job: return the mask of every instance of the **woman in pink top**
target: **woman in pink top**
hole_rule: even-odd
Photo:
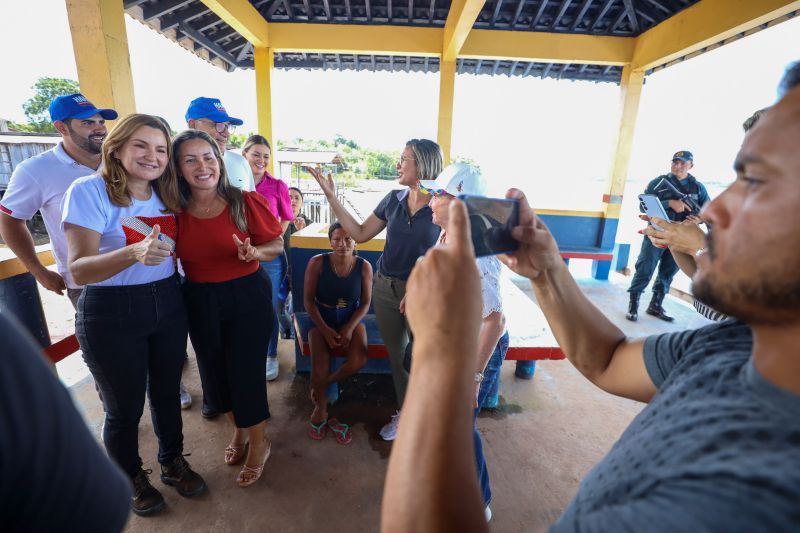
[[[251,135],[244,144],[242,153],[250,165],[257,191],[267,200],[270,210],[280,223],[283,232],[294,218],[287,186],[284,182],[272,176],[267,169],[271,154],[271,148],[267,139],[260,135]],[[268,275],[271,283],[272,304],[277,314],[278,292],[287,273],[287,259],[284,253],[271,261],[262,262],[261,266]],[[278,330],[278,323],[275,322],[269,342],[267,356],[266,379],[271,381],[277,378],[279,371],[277,356]]]

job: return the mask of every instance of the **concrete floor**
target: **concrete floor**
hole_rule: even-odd
[[[310,410],[307,376],[293,374],[293,344],[282,340],[280,347],[281,376],[267,387],[272,415],[268,430],[273,442],[272,453],[261,481],[244,490],[233,483],[239,469],[223,464],[223,450],[231,433],[224,420],[204,421],[199,410],[201,390],[193,353],[184,371],[184,380],[196,404],[183,413],[185,448],[190,463],[206,479],[211,491],[197,499],[184,499],[153,475],[153,485],[163,492],[169,507],[161,515],[147,518],[132,516],[126,530],[133,532],[167,531],[216,532],[252,531],[309,532],[378,531],[382,490],[391,443],[381,441],[377,432],[395,410],[388,376],[360,376],[348,386],[331,413],[354,425],[354,439],[350,446],[339,446],[331,436],[318,443],[305,436]],[[500,409],[482,413],[479,423],[494,491],[492,530],[500,532],[542,531],[557,518],[573,496],[581,479],[605,454],[643,405],[608,395],[587,382],[567,361],[541,361],[532,382],[514,378],[514,361],[503,366]],[[670,296],[665,307],[678,318],[673,326],[643,314],[636,325],[624,319],[629,279],[612,273],[611,282],[596,282],[586,276],[579,279],[583,291],[627,333],[635,336],[699,326],[706,323],[690,306]],[[75,383],[70,389],[90,428],[98,436],[103,414],[90,376]],[[140,428],[140,451],[146,467],[157,473],[156,445],[149,416],[144,416]],[[60,372],[68,371],[68,365],[81,366],[78,353],[59,366]],[[575,275],[585,275],[584,266],[572,265]],[[516,280],[522,289],[530,292],[525,280]]]

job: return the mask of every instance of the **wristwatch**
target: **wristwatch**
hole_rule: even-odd
[[[481,383],[483,382],[485,377],[483,372],[476,372],[474,378],[476,383]]]

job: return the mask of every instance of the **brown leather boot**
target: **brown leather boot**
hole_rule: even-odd
[[[140,470],[132,480],[133,488],[133,494],[131,508],[134,513],[140,516],[147,516],[160,512],[165,506],[165,502],[160,492],[151,485],[148,477],[152,470]]]
[[[186,497],[191,497],[199,495],[207,489],[205,482],[201,476],[192,470],[188,463],[182,455],[180,455],[168,463],[161,465],[161,482],[175,487],[180,495]]]

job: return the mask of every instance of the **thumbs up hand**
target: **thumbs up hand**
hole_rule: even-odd
[[[250,262],[259,259],[259,252],[257,248],[252,245],[249,237],[243,242],[239,239],[237,235],[233,233],[233,240],[237,247],[238,257],[241,261]]]
[[[155,266],[160,264],[168,257],[170,257],[172,250],[169,244],[160,240],[160,226],[155,224],[151,232],[141,241],[133,246],[133,250],[136,260],[147,266]]]

